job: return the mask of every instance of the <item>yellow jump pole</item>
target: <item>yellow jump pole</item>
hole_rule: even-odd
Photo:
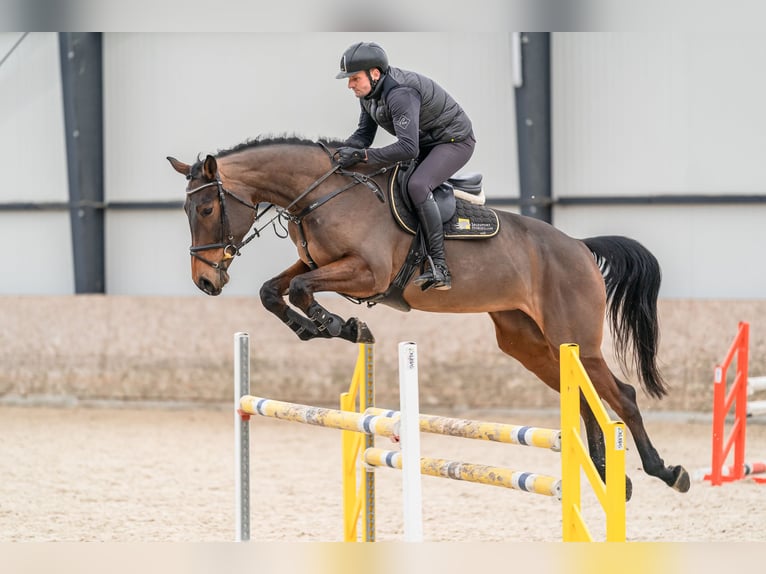
[[[561,496],[561,481],[557,478],[545,475],[480,464],[429,457],[420,457],[420,470],[421,474],[435,477],[439,477],[507,488],[554,497],[560,500]],[[363,454],[365,463],[378,467],[387,467],[402,470],[402,452],[376,448],[366,449]]]
[[[561,433],[559,429],[551,429],[520,425],[454,418],[424,414],[420,414],[420,431],[428,433],[526,446],[530,446],[549,449],[555,452],[559,452],[561,448]],[[369,408],[364,413],[390,417],[396,420],[402,415],[399,411],[376,408]]]

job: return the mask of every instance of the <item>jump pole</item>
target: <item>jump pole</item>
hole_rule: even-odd
[[[553,429],[523,425],[480,421],[423,414],[420,414],[420,432],[464,438],[484,440],[522,446],[531,446],[548,449],[557,452],[561,452],[561,429]],[[381,408],[372,407],[365,410],[365,414],[383,416],[398,419],[401,415],[400,411]]]

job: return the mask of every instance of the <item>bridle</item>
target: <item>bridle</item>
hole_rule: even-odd
[[[220,209],[221,229],[221,240],[216,243],[194,246],[190,246],[189,250],[191,255],[217,270],[223,269],[223,263],[240,254],[240,249],[258,235],[263,228],[255,228],[249,236],[238,243],[234,243],[234,237],[232,233],[226,206],[225,196],[227,195],[255,212],[254,222],[258,221],[272,205],[270,205],[260,212],[258,204],[254,205],[240,198],[225,188],[222,183],[218,174],[216,173],[215,180],[204,184],[187,191],[187,197],[210,187],[216,186]],[[223,248],[223,259],[219,262],[214,262],[201,255],[201,251]],[[187,174],[187,179],[192,179],[191,174]]]
[[[189,247],[191,256],[220,271],[225,270],[225,263],[242,254],[240,250],[256,237],[260,237],[260,231],[273,224],[275,234],[281,238],[287,237],[287,232],[283,219],[297,224],[302,240],[301,244],[306,250],[309,260],[313,263],[308,252],[302,224],[302,219],[312,211],[343,192],[359,184],[364,184],[373,191],[380,201],[384,202],[382,191],[372,178],[376,175],[387,172],[390,167],[385,167],[370,175],[366,175],[341,169],[339,165],[334,163],[332,167],[310,185],[289,204],[284,208],[276,207],[273,203],[260,210],[260,204],[253,204],[239,197],[224,187],[219,175],[217,172],[213,181],[205,183],[186,192],[187,197],[210,187],[216,186],[220,210],[221,240],[215,243]],[[251,234],[236,244],[231,228],[225,200],[226,195],[255,212],[253,224],[257,223],[274,206],[278,212],[260,227],[253,227]],[[289,210],[336,172],[352,178],[352,182],[336,190],[314,202],[297,214],[292,214]],[[206,258],[199,252],[221,248],[224,252],[221,261],[216,262]],[[191,170],[186,176],[187,180],[192,180]],[[281,225],[284,235],[277,228],[277,224]],[[324,150],[330,152],[321,142]]]

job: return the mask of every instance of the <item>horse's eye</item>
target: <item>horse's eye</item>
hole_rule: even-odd
[[[209,206],[201,209],[201,214],[204,216],[208,216],[212,214],[213,210],[213,208]]]

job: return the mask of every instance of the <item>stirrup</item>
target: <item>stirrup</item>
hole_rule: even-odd
[[[446,265],[442,264],[434,263],[432,259],[428,256],[429,269],[413,280],[413,284],[420,287],[423,292],[434,288],[438,290],[447,290],[451,289],[451,277]]]
[[[437,264],[437,268],[441,273],[444,278],[440,281],[435,281],[433,284],[426,287],[426,290],[432,288],[442,291],[451,290],[451,275],[447,267]]]

